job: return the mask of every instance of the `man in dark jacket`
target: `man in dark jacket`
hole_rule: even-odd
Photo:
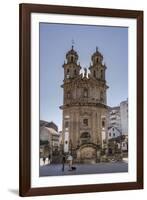
[[[64,156],[63,154],[62,161],[62,171],[64,171],[64,167],[66,160],[65,154]]]

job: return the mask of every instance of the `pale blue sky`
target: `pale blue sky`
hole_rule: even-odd
[[[79,60],[82,67],[87,67],[88,69],[91,60],[91,56],[95,51],[97,45],[99,50],[104,56],[104,61],[107,67],[106,74],[106,80],[109,87],[107,91],[107,104],[110,106],[117,106],[122,101],[128,99],[128,28],[122,27],[95,26],[75,25],[54,24],[44,23],[40,23],[40,119],[48,121],[54,121],[59,127],[60,131],[62,127],[62,112],[59,108],[63,103],[63,90],[60,86],[63,82],[63,70],[62,66],[64,62],[66,53],[71,49],[73,39],[75,43],[74,48],[77,52],[79,56]]]

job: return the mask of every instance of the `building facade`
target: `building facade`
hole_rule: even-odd
[[[127,100],[120,102],[120,105],[115,107],[109,107],[109,111],[108,120],[109,127],[115,127],[120,130],[122,135],[128,135],[128,98]]]
[[[121,123],[121,127],[122,135],[128,135],[128,100],[124,101],[123,100],[120,104],[120,109]]]
[[[108,87],[106,83],[105,76],[106,67],[103,62],[103,58],[102,54],[98,51],[98,47],[91,57],[92,63],[89,68],[90,73],[87,73],[86,67],[84,70],[84,74],[80,73],[81,67],[78,61],[79,56],[72,46],[71,50],[67,52],[66,56],[66,60],[63,65],[64,73],[64,78],[62,86],[63,90],[63,105],[60,107],[63,111],[63,130],[62,128],[64,147],[64,153],[71,153],[78,162],[96,162],[100,160],[101,151],[104,146],[106,142],[106,131],[108,126],[107,121],[108,108],[107,107],[107,89]]]
[[[57,133],[58,128],[56,124],[52,122],[48,122],[42,121],[40,123],[40,157],[48,157],[50,155],[52,161],[55,153],[59,151],[60,147],[60,142],[59,140],[60,136],[58,132]]]
[[[108,145],[108,151],[112,150],[113,153],[114,151],[114,149],[112,149],[116,146],[112,145],[114,143],[119,146],[120,144],[120,147],[121,151],[126,153],[126,156],[129,156],[127,155],[128,149],[128,99],[126,100],[121,102],[119,106],[109,108],[108,123],[107,139]]]
[[[117,128],[120,132],[121,130],[121,121],[120,110],[120,106],[115,106],[117,107],[109,107],[109,111],[108,120],[109,127],[114,127]]]
[[[54,129],[57,133],[58,131],[58,127],[53,121],[49,122],[42,120],[40,120],[40,127],[44,126],[47,127]]]
[[[113,138],[117,138],[117,137],[121,136],[121,134],[120,130],[115,127],[109,127],[108,130],[108,138],[107,139],[109,140]]]

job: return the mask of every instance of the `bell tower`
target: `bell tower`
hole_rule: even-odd
[[[75,140],[75,135],[73,133],[74,126],[73,124],[75,120],[74,118],[76,117],[75,113],[75,109],[73,109],[72,105],[77,98],[78,93],[77,89],[77,85],[76,81],[80,78],[80,71],[81,67],[79,62],[78,64],[78,59],[79,57],[77,53],[74,49],[74,48],[73,44],[71,48],[66,54],[66,62],[65,60],[63,65],[64,71],[64,78],[63,83],[61,86],[63,89],[63,105],[60,107],[63,111],[63,136],[64,148],[64,152],[69,152],[73,146],[74,145],[76,148],[76,142],[73,144],[73,137]]]
[[[103,56],[99,51],[97,46],[96,49],[96,50],[91,57],[92,65],[91,63],[89,68],[90,72],[90,77],[95,80],[96,80],[99,85],[99,99],[100,103],[107,105],[106,104],[106,99],[107,99],[106,95],[106,91],[108,87],[106,84],[105,76],[106,66],[107,65],[103,64]]]
[[[98,51],[98,47],[96,47],[96,49],[95,53],[91,56],[92,64],[93,65],[90,65],[89,69],[91,73],[91,77],[92,77],[98,80],[98,79],[104,81],[105,81],[105,73],[106,67],[104,63],[103,65],[103,55]]]
[[[72,80],[72,79],[77,77],[78,75],[79,77],[81,66],[80,68],[80,63],[77,64],[78,59],[78,55],[76,51],[74,49],[73,44],[71,50],[68,51],[66,55],[66,60],[63,65],[64,71],[64,81],[67,81]]]

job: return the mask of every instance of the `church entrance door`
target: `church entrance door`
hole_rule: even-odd
[[[93,144],[83,144],[85,145],[81,145],[78,151],[78,155],[81,163],[92,163],[90,164],[94,163],[92,164],[96,163],[97,157],[97,149],[95,145]]]

